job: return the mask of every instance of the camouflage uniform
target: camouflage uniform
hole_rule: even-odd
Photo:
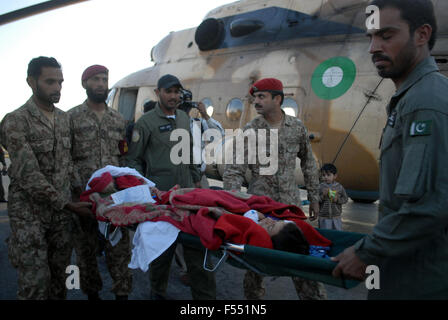
[[[2,180],[2,173],[0,173],[0,201],[5,201],[5,194],[3,185]],[[0,145],[0,163],[2,163],[4,167],[5,171],[6,169],[6,165],[4,153],[4,152]]]
[[[70,262],[72,248],[71,229],[71,213],[61,209],[70,201],[70,181],[73,167],[70,152],[71,146],[68,115],[59,109],[54,108],[54,126],[43,114],[31,98],[20,108],[6,115],[1,124],[0,132],[3,145],[8,150],[11,162],[9,174],[11,180],[9,192],[8,213],[10,220],[11,234],[8,240],[8,252],[11,263],[18,271],[18,299],[65,299],[66,295],[65,281],[67,276],[65,271]]]
[[[84,189],[93,172],[108,165],[123,166],[123,157],[124,149],[120,150],[125,138],[125,121],[119,113],[107,107],[101,122],[94,112],[90,110],[86,101],[84,103],[68,111],[72,133],[72,153],[75,169],[80,174],[82,190]],[[84,293],[90,295],[102,290],[102,282],[98,268],[96,256],[99,247],[98,224],[96,220],[75,216],[75,223],[78,229],[75,235],[75,250],[78,258],[77,262],[80,269],[81,288]],[[119,296],[128,295],[132,288],[132,274],[128,268],[131,256],[129,230],[122,229],[122,237],[118,244],[113,247],[108,240],[105,249],[108,268],[114,283],[112,292]]]
[[[263,166],[257,160],[256,164],[227,165],[223,175],[224,189],[229,190],[240,190],[244,180],[246,170],[250,170],[252,177],[248,187],[248,193],[256,195],[266,195],[278,202],[300,206],[301,202],[299,189],[295,182],[294,172],[296,167],[296,156],[300,158],[306,187],[308,191],[308,199],[312,202],[318,202],[319,173],[316,162],[313,156],[306,128],[299,119],[287,115],[283,112],[284,120],[278,132],[278,171],[272,175],[260,175],[260,170]],[[325,287],[320,283],[296,277],[292,277],[299,299],[326,299]],[[244,291],[247,299],[261,299],[265,292],[262,282],[262,276],[248,270],[244,279]],[[265,129],[267,133],[266,150],[270,150],[269,144],[270,140],[269,133],[270,127],[268,123],[262,116],[258,116],[244,127],[243,131],[252,129],[256,132],[261,129]],[[244,154],[246,160],[248,153],[248,144],[244,143]],[[237,152],[234,152],[234,163],[236,163]]]
[[[243,183],[246,170],[250,170],[253,178],[249,182],[248,193],[256,195],[265,195],[281,203],[290,204],[300,206],[301,202],[300,196],[300,192],[295,182],[294,173],[296,166],[296,157],[298,156],[301,161],[301,167],[304,177],[306,187],[308,191],[308,200],[311,202],[319,202],[319,196],[318,192],[319,184],[319,172],[311,150],[311,146],[307,135],[307,131],[305,127],[299,119],[284,114],[285,118],[284,122],[278,132],[278,171],[273,175],[260,175],[260,168],[263,167],[259,163],[253,164],[227,165],[223,176],[224,188],[228,190],[238,189],[239,190]],[[270,140],[269,135],[270,126],[263,117],[258,116],[246,125],[242,131],[252,129],[256,132],[261,129],[267,130],[267,144],[266,149],[270,151],[269,144]],[[245,159],[247,159],[247,144],[245,144]],[[235,151],[233,156],[236,157]]]

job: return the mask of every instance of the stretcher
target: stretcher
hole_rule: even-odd
[[[215,251],[211,252],[205,248],[204,269],[214,271],[225,261],[236,267],[251,270],[263,275],[272,276],[279,276],[300,277],[347,289],[351,288],[359,284],[359,281],[350,280],[342,278],[333,278],[332,273],[336,263],[326,258],[304,255],[249,245],[237,245],[225,242]],[[217,195],[208,192],[204,195],[204,189],[196,190],[186,189],[185,193],[180,189],[172,192],[178,192],[175,203],[172,198],[168,204],[179,209],[197,211],[203,208],[224,206],[228,210],[234,209],[235,202],[238,203],[237,211],[242,212],[240,207],[245,208],[264,210],[270,212],[277,210],[287,210],[289,216],[295,216],[290,210],[294,210],[270,199],[251,195],[251,207],[247,203],[248,198],[230,192]],[[346,248],[352,245],[365,236],[364,234],[332,230],[316,229],[319,234],[332,242],[328,256],[336,256]],[[114,182],[113,177],[127,177],[132,176],[146,179],[133,169],[108,166],[95,172],[91,179],[96,176],[98,180],[94,185],[95,189],[86,191],[89,195],[93,192],[102,193],[106,187]],[[150,214],[156,212],[151,210],[145,211],[147,207],[142,208],[136,207],[129,212],[125,211],[133,206],[118,210],[118,206],[113,206],[114,226],[122,225],[135,230],[135,221],[146,221],[146,213]],[[181,232],[178,239],[181,243],[199,248],[204,248],[199,237]],[[199,230],[188,228],[193,222],[184,217],[195,217],[196,213],[183,217],[188,221],[185,225],[180,224],[179,229],[186,231],[190,230],[197,234]],[[115,228],[114,232],[109,232],[109,226],[106,226],[104,234],[106,239],[114,238],[115,233],[120,228]],[[210,197],[209,202],[203,200],[200,206],[192,205],[192,201],[200,197]],[[110,209],[109,203],[100,201],[99,206],[103,206],[103,215]],[[162,215],[172,212],[166,207],[158,208]],[[173,212],[174,217],[168,216],[175,223],[179,222],[177,213]],[[219,261],[215,266],[211,266],[213,256],[218,257]],[[203,225],[206,220],[202,219],[199,225],[210,227],[207,223]],[[126,201],[130,203],[138,203],[138,199]],[[223,214],[221,219],[226,216],[225,211],[217,213]],[[122,183],[129,184],[129,181],[125,179]],[[148,180],[146,184],[154,184]],[[301,217],[298,213],[294,211],[295,215]],[[239,227],[247,227],[244,223]],[[96,201],[103,200],[100,196]],[[141,210],[143,217],[138,215]],[[136,215],[132,215],[128,212],[137,213]],[[105,223],[110,226],[111,221]],[[114,199],[111,203],[116,203]],[[199,215],[200,219],[204,215]]]
[[[341,278],[333,278],[332,272],[337,263],[325,258],[310,256],[246,245],[239,245],[226,243],[217,251],[212,251],[206,250],[203,267],[207,270],[212,272],[217,270],[224,261],[238,268],[248,269],[265,276],[283,276],[300,277],[321,282],[330,285],[342,288],[349,289],[359,285],[359,281]],[[333,243],[328,254],[331,257],[335,256],[365,236],[364,234],[359,233],[320,229],[315,229]],[[196,247],[203,248],[203,247],[198,237],[181,232],[178,239],[183,244]],[[210,266],[213,259],[219,259],[214,266]]]

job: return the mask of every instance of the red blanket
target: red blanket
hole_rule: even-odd
[[[205,247],[215,251],[225,241],[242,244],[248,244],[272,249],[272,242],[267,232],[253,221],[237,214],[243,214],[251,209],[280,218],[294,221],[303,232],[310,245],[329,246],[332,242],[323,237],[310,225],[304,221],[306,217],[299,207],[276,202],[268,197],[249,195],[245,193],[205,189],[175,189],[164,193],[156,204],[147,203],[143,204],[128,204],[109,207],[114,202],[109,198],[102,199],[98,194],[93,193],[90,197],[98,207],[96,213],[98,220],[107,220],[117,226],[126,226],[145,221],[168,221],[184,232],[198,236]],[[233,212],[237,215],[228,215]]]
[[[194,191],[183,194],[172,196],[170,202],[177,207],[196,209],[196,206],[213,207],[220,207],[231,213],[242,214],[252,209],[267,215],[271,215],[280,219],[294,221],[304,234],[310,245],[321,246],[330,246],[331,242],[315,230],[315,228],[305,221],[307,218],[304,213],[299,207],[292,205],[288,205],[277,202],[266,196],[258,196],[237,192],[231,192],[222,190],[200,189],[195,189]]]

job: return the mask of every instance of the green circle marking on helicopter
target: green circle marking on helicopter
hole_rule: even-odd
[[[356,67],[353,61],[345,57],[334,57],[323,62],[315,70],[311,81],[312,87],[316,95],[322,99],[327,100],[332,100],[340,97],[346,93],[350,89],[354,82],[356,75]]]

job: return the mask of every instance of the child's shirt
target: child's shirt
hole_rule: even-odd
[[[333,184],[321,183],[319,187],[319,203],[320,207],[319,216],[321,218],[326,218],[330,219],[336,217],[340,217],[342,213],[342,204],[347,203],[348,197],[342,185],[337,182],[331,183]],[[331,194],[329,196],[329,192],[324,193],[325,189],[329,189]],[[336,194],[338,196],[336,198],[332,197],[332,194]]]

